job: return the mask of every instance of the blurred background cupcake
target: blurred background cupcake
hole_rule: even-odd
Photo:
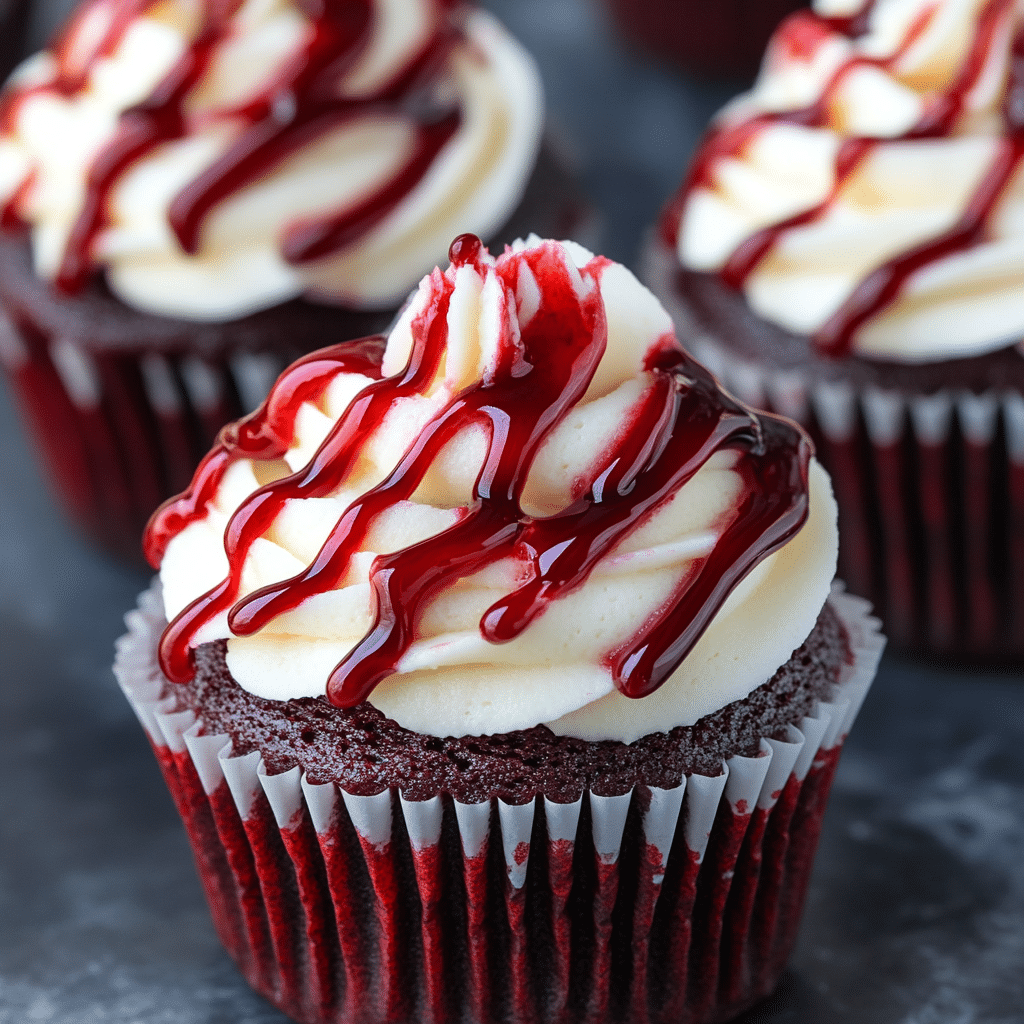
[[[617,26],[625,38],[643,50],[697,75],[750,80],[757,70],[770,34],[788,14],[806,5],[804,0],[605,0]]]
[[[76,10],[51,48],[20,66],[3,93],[0,129],[0,201],[4,203],[0,250],[0,351],[12,386],[64,504],[74,519],[107,546],[134,555],[144,521],[162,499],[184,486],[221,425],[256,406],[281,368],[302,352],[385,329],[412,285],[443,258],[451,238],[465,229],[505,242],[537,225],[557,235],[572,230],[581,206],[570,180],[541,142],[544,100],[534,63],[520,45],[488,14],[444,0],[328,3],[317,13],[299,3],[253,0],[228,8],[179,0],[141,7],[126,0],[90,0]]]
[[[745,400],[784,412],[809,426],[836,484],[843,538],[840,572],[853,590],[874,600],[894,641],[902,647],[954,658],[1017,661],[1024,655],[1024,174],[1024,13],[1014,0],[818,0],[813,10],[794,15],[774,35],[755,89],[726,106],[712,126],[646,254],[646,277],[675,313],[689,345]]]

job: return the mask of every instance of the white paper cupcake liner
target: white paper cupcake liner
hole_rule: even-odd
[[[586,792],[574,803],[558,804],[539,796],[521,806],[495,800],[466,805],[443,795],[415,803],[396,790],[365,796],[310,782],[299,769],[269,776],[258,753],[235,757],[228,737],[205,735],[193,712],[175,712],[154,658],[165,622],[156,584],[126,618],[130,632],[118,641],[115,674],[148,735],[185,823],[220,936],[252,985],[292,1017],[302,1022],[495,1021],[707,1021],[723,1019],[771,991],[793,944],[826,798],[841,748],[874,676],[884,641],[866,603],[835,587],[831,600],[847,627],[854,656],[834,694],[781,740],[763,739],[758,757],[730,757],[717,777],[690,775],[672,790],[642,787],[615,797]]]

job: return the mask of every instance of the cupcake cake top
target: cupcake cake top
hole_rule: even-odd
[[[755,313],[795,333],[810,336],[821,353],[838,356],[853,353],[886,360],[922,362],[976,355],[1008,346],[1024,337],[1024,5],[1013,0],[817,0],[812,9],[795,14],[776,31],[754,89],[726,106],[706,136],[680,194],[663,216],[663,235],[687,270],[715,273],[743,293]]]
[[[539,148],[544,102],[537,70],[526,52],[491,16],[455,0],[141,0],[85,0],[53,46],[16,70],[0,102],[0,198],[6,224],[29,226],[36,270],[71,293],[100,268],[117,297],[143,311],[198,320],[227,320],[302,295],[359,308],[391,308],[443,256],[452,236],[462,229],[488,235],[506,221],[522,196]]]
[[[558,734],[624,740],[694,722],[765,683],[809,634],[828,595],[836,560],[835,511],[828,482],[799,427],[740,405],[678,346],[668,314],[627,269],[574,245],[531,238],[494,259],[473,235],[452,244],[452,266],[424,279],[390,336],[315,352],[285,371],[261,410],[225,431],[185,494],[159,509],[146,532],[147,556],[160,570],[169,625],[161,643],[161,662],[170,680],[188,679],[195,646],[226,637],[228,668],[243,689],[273,700],[322,695],[343,708],[367,700],[404,727],[441,736],[503,732],[545,723]]]

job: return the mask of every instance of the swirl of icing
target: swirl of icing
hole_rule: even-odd
[[[453,234],[466,229],[487,236],[504,224],[521,198],[538,153],[544,104],[537,70],[527,53],[491,16],[452,0],[111,0],[85,0],[51,50],[28,60],[9,82],[0,109],[0,196],[7,225],[28,224],[37,272],[72,293],[100,267],[118,298],[144,311],[196,320],[228,320],[300,295],[358,308],[392,308],[443,255]]]
[[[764,683],[808,635],[828,594],[836,559],[835,511],[827,478],[811,457],[810,443],[795,424],[742,407],[679,347],[665,310],[625,268],[571,244],[530,239],[493,259],[475,236],[462,236],[452,245],[452,267],[426,278],[390,336],[314,353],[286,370],[261,410],[228,430],[197,472],[190,490],[157,510],[146,533],[147,557],[161,569],[169,625],[161,642],[161,664],[171,680],[188,679],[195,646],[227,637],[229,669],[243,688],[274,699],[325,694],[339,707],[368,700],[404,726],[438,735],[499,732],[546,723],[557,731],[593,738],[625,738],[691,723]]]
[[[754,312],[796,333],[810,336],[820,352],[839,356],[849,352],[908,362],[956,358],[1004,348],[1024,335],[1024,13],[1017,0],[818,0],[812,9],[793,15],[776,31],[754,89],[724,108],[703,142],[679,197],[665,212],[662,232],[686,269],[718,273],[727,284],[742,291]]]

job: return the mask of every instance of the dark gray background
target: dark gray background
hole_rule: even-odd
[[[0,779],[0,1024],[286,1024],[286,1019],[246,987],[214,936],[182,830],[146,742],[109,672],[113,640],[146,577],[98,555],[72,533],[46,495],[6,391],[0,391]],[[1024,1020],[1024,683],[1011,676],[967,675],[887,658],[844,755],[824,831],[800,945],[783,987],[745,1024],[1015,1024]],[[676,183],[704,123],[736,86],[700,84],[624,52],[588,0],[491,0],[490,4],[537,55],[545,76],[553,131],[573,159],[602,219],[606,255],[633,264],[640,234]]]

